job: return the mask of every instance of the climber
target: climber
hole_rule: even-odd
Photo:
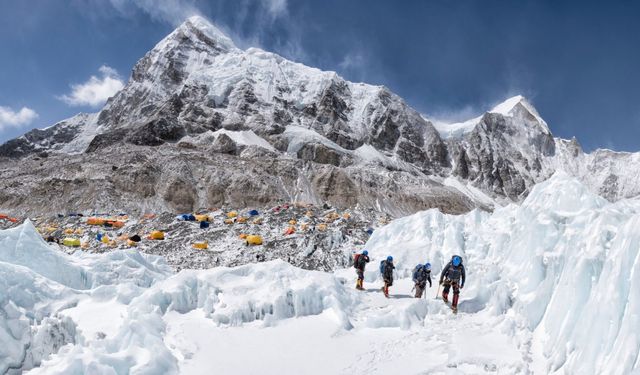
[[[389,296],[389,288],[393,283],[393,271],[395,267],[393,263],[393,257],[389,255],[386,259],[380,262],[380,272],[383,278],[384,282],[384,286],[381,288],[384,294],[387,299]]]
[[[368,251],[364,250],[361,254],[355,254],[354,259],[354,267],[357,273],[357,280],[356,289],[360,290],[364,290],[363,286],[364,274],[365,269],[366,265],[370,260],[368,256]]]
[[[439,284],[444,286],[442,297],[444,302],[448,304],[448,294],[451,287],[453,287],[453,292],[454,294],[451,306],[454,313],[457,313],[457,308],[460,291],[464,286],[465,280],[465,269],[462,263],[462,259],[459,255],[454,255],[449,263],[446,265],[441,274]]]
[[[413,274],[413,281],[415,284],[415,298],[421,298],[423,293],[426,288],[427,280],[429,283],[429,287],[432,288],[431,271],[431,264],[427,262],[425,265],[419,264],[415,267]]]

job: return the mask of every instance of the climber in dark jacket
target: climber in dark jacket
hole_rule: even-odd
[[[464,286],[465,280],[465,269],[460,256],[454,255],[451,260],[442,271],[439,284],[444,286],[442,297],[445,303],[448,303],[448,296],[450,288],[453,287],[453,294],[454,294],[451,307],[454,312],[457,312],[457,308],[460,291]]]
[[[385,297],[389,298],[389,288],[393,283],[393,271],[395,267],[393,263],[393,256],[388,256],[385,260],[381,261],[380,266],[380,271],[384,282],[384,286],[382,288],[383,294],[384,292]]]
[[[357,282],[356,289],[360,290],[364,290],[363,286],[364,274],[365,269],[366,265],[370,260],[368,256],[368,251],[364,250],[361,254],[356,254],[354,262],[354,267],[357,273]]]
[[[427,263],[423,265],[420,264],[415,267],[413,274],[413,281],[415,284],[416,298],[421,298],[423,293],[426,288],[426,283],[428,282],[430,287],[432,287],[431,272],[431,263]]]

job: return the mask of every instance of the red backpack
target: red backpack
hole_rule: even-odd
[[[354,257],[354,268],[358,268],[358,263],[359,257],[362,255],[360,254],[355,254]]]

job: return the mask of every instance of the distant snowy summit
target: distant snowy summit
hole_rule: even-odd
[[[398,215],[434,207],[453,213],[465,212],[477,207],[491,209],[494,205],[522,201],[534,186],[561,169],[581,180],[595,192],[611,200],[638,195],[640,184],[628,167],[639,164],[638,154],[598,151],[585,155],[577,142],[554,138],[548,126],[533,106],[523,96],[512,97],[479,117],[457,124],[441,124],[423,116],[385,87],[347,81],[335,73],[311,68],[257,48],[239,49],[226,34],[202,17],[191,17],[149,51],[134,67],[129,82],[97,114],[82,114],[42,130],[35,130],[0,146],[3,175],[3,208],[33,211],[67,208],[86,209],[108,205],[132,209],[187,210],[226,204],[246,206],[281,201],[327,202],[340,207],[363,206]],[[25,167],[32,171],[31,177],[20,173]],[[20,158],[19,169],[12,159]]]

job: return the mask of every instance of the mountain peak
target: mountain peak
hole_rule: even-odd
[[[494,107],[488,112],[502,114],[508,117],[516,106],[526,100],[522,95],[517,95],[507,99],[503,102],[499,104]]]
[[[210,21],[199,15],[195,15],[188,18],[170,34],[170,36],[179,35],[194,36],[202,40],[204,37],[213,41],[218,45],[227,50],[232,50],[237,48],[232,39],[228,36]]]
[[[525,116],[530,118],[538,123],[545,134],[551,134],[547,124],[540,115],[533,105],[522,95],[516,95],[495,106],[489,113],[496,113],[508,117]]]

